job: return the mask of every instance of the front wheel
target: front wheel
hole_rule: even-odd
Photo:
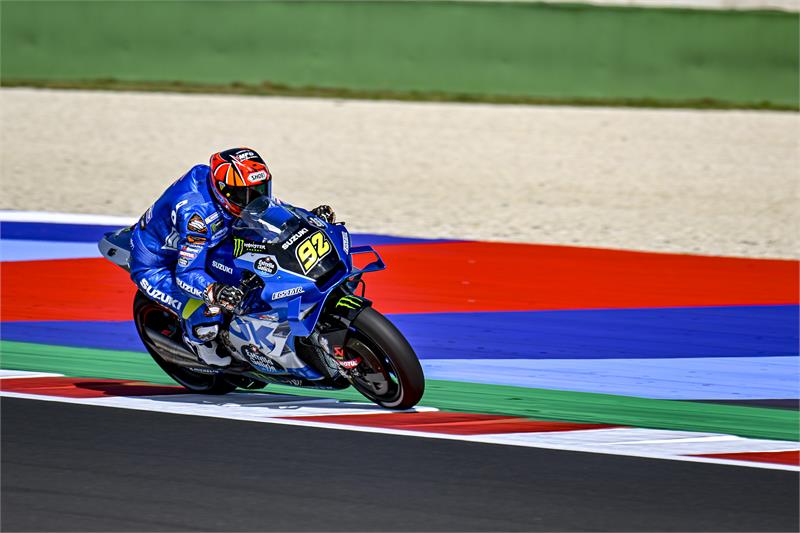
[[[369,306],[361,312],[351,324],[351,331],[348,335],[345,348],[349,358],[359,357],[361,362],[352,374],[352,385],[363,395],[380,406],[391,409],[409,409],[419,402],[424,392],[425,384],[424,375],[418,358],[406,339],[389,320]]]

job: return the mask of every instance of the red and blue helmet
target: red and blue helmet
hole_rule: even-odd
[[[272,176],[265,162],[257,152],[248,148],[233,148],[213,154],[210,159],[210,186],[215,197],[225,210],[233,216],[239,216],[243,208],[258,197],[265,196],[271,196],[271,184]]]

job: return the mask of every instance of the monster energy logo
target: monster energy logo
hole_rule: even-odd
[[[238,238],[233,238],[233,253],[235,258],[245,253],[250,252],[254,252],[261,253],[266,252],[267,248],[265,244],[251,242]]]
[[[350,309],[357,309],[361,307],[361,301],[356,297],[348,295],[340,298],[335,307],[344,307]]]

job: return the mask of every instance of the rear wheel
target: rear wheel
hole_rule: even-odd
[[[140,291],[135,295],[133,308],[134,320],[138,333],[147,350],[161,369],[182,386],[195,393],[214,394],[225,394],[236,389],[236,385],[230,382],[223,375],[214,375],[202,374],[166,360],[161,354],[152,336],[159,335],[184,347],[182,336],[182,326],[179,318],[174,314],[148,298]]]
[[[415,353],[405,338],[389,320],[372,308],[365,308],[352,323],[345,346],[348,358],[360,357],[361,362],[353,373],[352,384],[361,394],[382,407],[393,409],[409,409],[418,403],[424,392],[425,384],[423,371]]]

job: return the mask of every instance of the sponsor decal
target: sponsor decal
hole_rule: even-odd
[[[228,274],[233,275],[233,268],[223,264],[215,260],[216,261],[212,261],[212,267],[213,267]]]
[[[350,245],[349,234],[346,230],[342,235],[343,243],[343,249],[345,253],[345,254],[349,254]]]
[[[243,347],[243,351],[250,361],[254,365],[265,371],[274,373],[283,372],[283,368],[281,365],[270,358],[264,355],[258,350],[256,346],[250,345]]]
[[[203,374],[208,374],[213,375],[220,374],[223,372],[221,369],[217,369],[208,367],[187,367],[187,369],[193,372]]]
[[[358,366],[362,360],[358,357],[354,359],[337,361],[340,366],[344,368],[349,370],[354,368]]]
[[[190,218],[187,225],[188,229],[195,232],[202,233],[207,233],[207,227],[202,217],[197,214],[193,214]]]
[[[258,271],[268,275],[272,275],[276,273],[278,269],[278,267],[275,261],[272,257],[265,257],[257,260],[254,264],[254,268]]]
[[[143,231],[152,218],[153,212],[153,206],[150,206],[140,219],[139,224],[139,228]]]
[[[183,206],[187,204],[189,200],[188,199],[182,201],[177,204],[171,212],[171,221],[173,226],[177,225],[176,224],[177,211]]]
[[[299,379],[289,379],[285,381],[285,385],[286,384],[294,386],[301,386],[303,383],[303,381]]]
[[[160,302],[169,307],[179,312],[181,309],[182,305],[180,301],[165,293],[153,287],[147,279],[142,279],[140,283],[141,287],[151,299]]]
[[[334,346],[333,350],[335,358],[337,362],[342,368],[350,370],[356,367],[361,363],[362,359],[357,356],[351,359],[345,359],[345,355],[344,350],[342,346]]]
[[[197,256],[197,254],[186,250],[187,249],[182,249],[179,253],[180,257],[185,257],[191,260],[195,259]]]
[[[275,300],[304,293],[303,287],[294,287],[292,288],[276,292],[272,294],[271,300]]]
[[[238,257],[246,253],[252,252],[257,253],[263,253],[267,251],[267,245],[265,244],[246,241],[242,239],[238,238],[234,238],[234,256]]]
[[[307,228],[302,228],[286,240],[281,246],[282,250],[286,250],[293,244],[301,237],[309,232]]]
[[[188,259],[184,258],[179,258],[178,263],[179,266],[185,267],[189,266],[190,262]]]
[[[201,300],[203,297],[202,291],[198,289],[176,277],[177,286],[189,294]]]
[[[363,306],[361,300],[354,296],[350,295],[347,295],[340,298],[337,302],[335,307],[342,307],[355,310]]]
[[[177,250],[178,244],[180,237],[179,233],[173,228],[170,233],[165,240],[165,242],[161,249]]]
[[[257,157],[254,151],[248,150],[244,150],[240,151],[233,155],[233,158],[238,161],[242,161],[250,159]]]
[[[207,242],[207,241],[206,237],[197,236],[189,234],[187,237],[188,242],[192,244],[203,245]]]
[[[308,218],[308,222],[312,225],[316,227],[321,229],[325,228],[325,223],[320,219],[314,216],[309,216]]]
[[[251,183],[258,183],[266,180],[267,176],[266,171],[262,170],[257,172],[251,173],[246,179]]]
[[[322,231],[317,231],[310,236],[297,246],[295,253],[297,259],[303,269],[304,274],[309,272],[312,268],[318,264],[321,259],[328,255],[333,248],[327,236]]]
[[[211,224],[211,227],[212,233],[216,233],[220,231],[220,229],[226,229],[224,226],[224,220],[221,219]]]
[[[215,212],[205,218],[205,223],[210,224],[219,218],[219,213],[215,211]]]

